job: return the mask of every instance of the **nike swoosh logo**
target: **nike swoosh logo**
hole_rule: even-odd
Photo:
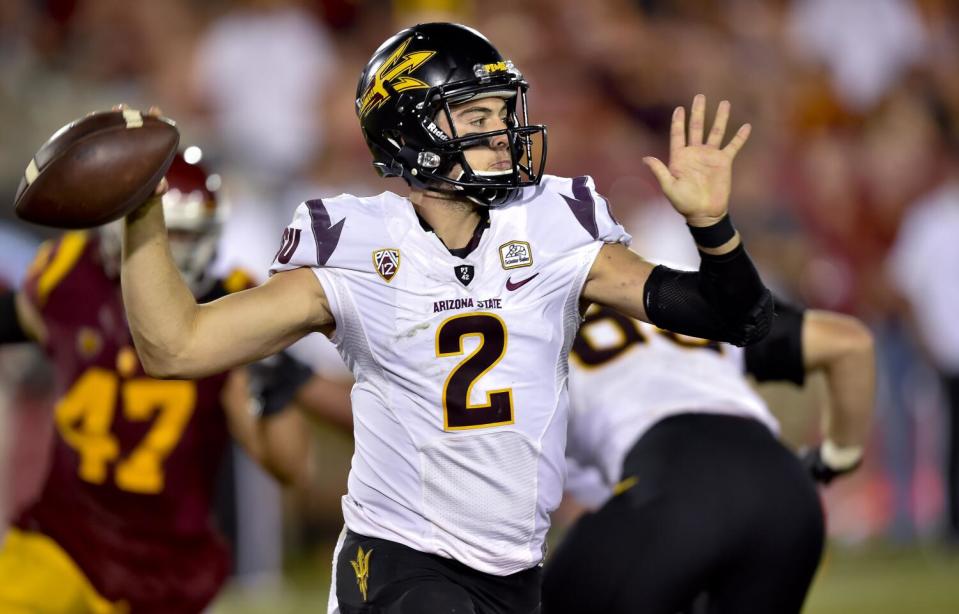
[[[537,273],[521,281],[513,283],[509,277],[506,283],[506,289],[509,291],[514,291],[520,288],[536,277],[537,277],[539,273]]]

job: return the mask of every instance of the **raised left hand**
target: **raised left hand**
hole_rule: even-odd
[[[677,107],[673,113],[670,134],[670,155],[668,167],[656,157],[644,157],[643,161],[655,175],[664,193],[675,209],[684,216],[689,224],[695,226],[709,226],[726,214],[731,187],[731,173],[733,160],[748,138],[752,127],[748,123],[741,126],[728,144],[721,148],[730,111],[730,102],[723,100],[718,106],[715,121],[704,144],[703,140],[706,102],[705,96],[698,94],[693,100],[687,140],[684,106]]]

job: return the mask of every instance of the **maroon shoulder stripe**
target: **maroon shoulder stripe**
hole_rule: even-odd
[[[587,177],[581,176],[573,179],[572,184],[573,199],[563,194],[562,196],[578,221],[585,230],[591,235],[593,239],[598,239],[598,229],[595,217],[594,200],[589,190],[586,185],[587,181]]]
[[[307,201],[306,202],[310,216],[312,229],[316,245],[317,265],[324,266],[332,255],[338,244],[345,220],[345,217],[332,226],[329,214],[321,198]]]

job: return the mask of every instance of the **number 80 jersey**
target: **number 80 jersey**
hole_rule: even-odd
[[[546,176],[538,187],[526,188],[516,202],[489,211],[489,227],[475,237],[472,251],[462,257],[452,255],[435,234],[423,226],[408,200],[388,192],[367,199],[347,195],[300,204],[270,271],[312,267],[326,293],[337,327],[332,339],[357,379],[352,394],[356,446],[343,511],[347,526],[356,533],[402,543],[416,549],[454,559],[483,572],[504,576],[540,563],[551,511],[559,504],[565,475],[564,453],[567,416],[567,356],[579,323],[579,298],[590,267],[603,243],[630,241],[587,176],[571,179]]]

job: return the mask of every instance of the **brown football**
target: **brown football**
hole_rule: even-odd
[[[144,202],[154,190],[168,169],[176,153],[179,141],[179,132],[171,120],[145,115],[135,110],[128,109],[121,111],[98,112],[73,122],[57,131],[39,150],[30,162],[21,181],[15,197],[15,210],[18,217],[37,224],[60,228],[89,228],[111,222],[124,216]]]

